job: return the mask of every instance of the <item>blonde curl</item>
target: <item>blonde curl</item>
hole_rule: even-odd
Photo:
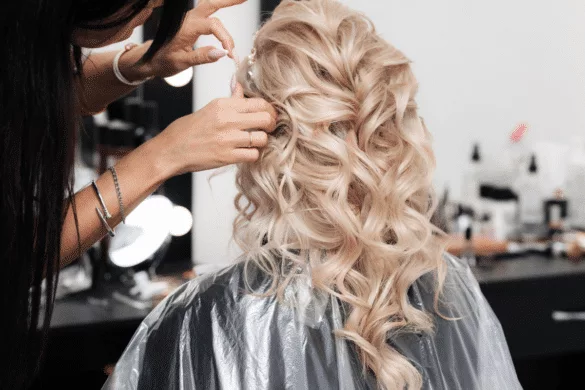
[[[407,58],[379,36],[368,18],[334,0],[283,1],[256,35],[254,60],[240,69],[238,78],[248,97],[262,97],[278,107],[278,126],[257,162],[239,165],[236,181],[239,192],[235,202],[239,214],[234,223],[234,238],[247,255],[247,260],[259,265],[273,280],[272,294],[281,295],[296,271],[294,267],[283,267],[284,262],[310,266],[313,286],[337,297],[351,306],[343,328],[336,334],[356,344],[365,369],[370,369],[383,389],[418,389],[423,385],[420,371],[388,342],[398,332],[428,332],[433,330],[432,316],[409,303],[408,288],[425,273],[437,273],[436,307],[445,274],[443,233],[429,222],[436,204],[431,181],[435,163],[430,136],[418,113],[414,99],[417,83]]]

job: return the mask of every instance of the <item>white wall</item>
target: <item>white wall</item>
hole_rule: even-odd
[[[231,261],[240,253],[239,248],[233,243],[229,245],[232,231],[231,226],[236,214],[233,204],[233,200],[236,194],[233,168],[227,168],[209,182],[209,176],[217,171],[202,172],[193,175],[193,206],[194,220],[192,250],[192,257],[195,263],[200,264],[222,265]],[[215,98],[230,96],[230,82],[235,69],[234,62],[227,58],[223,58],[218,63],[195,67],[194,88],[194,110],[201,108]],[[235,41],[236,51],[240,57],[247,56],[252,48],[252,37],[258,26],[260,19],[260,0],[249,0],[245,3],[228,9],[220,10],[215,16],[221,20],[231,33]],[[212,37],[202,37],[197,41],[198,46],[214,45],[221,48],[217,40]]]
[[[382,1],[342,0],[352,7],[362,11],[372,18],[381,35],[406,54],[413,62],[413,68],[420,84],[418,101],[421,107],[421,114],[434,137],[437,160],[436,184],[440,188],[447,182],[456,196],[459,192],[461,171],[469,156],[472,142],[477,140],[491,159],[497,161],[511,131],[521,121],[530,125],[526,140],[533,144],[542,141],[569,142],[573,134],[585,134],[585,2],[581,0],[492,0],[488,1],[470,0],[386,0]]]
[[[526,141],[533,143],[544,141],[568,142],[573,134],[585,134],[585,2],[581,0],[552,1],[506,0],[446,0],[442,1],[422,0],[341,0],[371,17],[382,35],[410,58],[420,85],[418,101],[421,107],[421,113],[434,137],[437,162],[436,184],[440,190],[447,183],[453,194],[458,196],[462,170],[469,156],[472,142],[479,141],[486,154],[497,163],[498,153],[506,143],[508,135],[518,123],[525,122],[530,126]],[[233,174],[214,178],[212,194],[207,183],[208,172],[194,177],[194,205],[195,223],[193,259],[197,262],[230,261],[238,252],[236,248],[227,249],[233,217]],[[195,81],[196,109],[216,97],[229,94],[230,63],[218,65],[197,67]],[[236,39],[240,55],[247,54],[252,34],[257,21],[258,0],[254,0],[220,15]]]

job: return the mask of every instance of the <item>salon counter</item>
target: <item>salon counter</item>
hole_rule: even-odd
[[[474,268],[473,273],[480,284],[485,285],[493,283],[498,283],[536,279],[570,276],[585,274],[585,261],[576,262],[572,262],[566,259],[544,257],[544,256],[531,255],[510,260],[501,260],[495,263],[493,268]]]
[[[575,388],[573,383],[582,383],[582,368],[585,364],[585,260],[577,263],[564,259],[554,259],[538,256],[527,256],[521,258],[497,261],[492,269],[477,268],[473,270],[483,293],[500,321],[508,343],[521,384],[525,390],[534,390],[568,389]],[[558,316],[576,316],[581,319],[562,321]]]
[[[88,293],[84,293],[63,299],[57,301],[54,308],[51,326],[52,331],[81,328],[88,326],[95,326],[93,327],[127,324],[134,326],[138,325],[149,313],[151,309],[140,309],[134,308],[113,299],[109,291],[105,290],[100,292]]]
[[[585,262],[574,263],[564,259],[553,259],[536,256],[528,256],[512,260],[499,260],[492,269],[474,269],[474,273],[481,286],[482,291],[501,323],[507,338],[513,358],[527,358],[577,352],[585,352]],[[574,316],[575,314],[584,316],[581,320],[562,320],[557,317]]]

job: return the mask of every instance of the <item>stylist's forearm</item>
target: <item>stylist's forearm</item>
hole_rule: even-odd
[[[82,77],[78,86],[80,103],[83,115],[90,115],[98,113],[104,110],[109,104],[133,91],[137,87],[127,85],[119,81],[116,77],[113,71],[113,62],[117,52],[100,53],[91,54],[88,59],[84,62]],[[149,43],[146,43],[133,48],[122,55],[119,61],[119,68],[123,76],[130,81],[136,81],[149,77],[147,65],[137,65],[143,54],[147,51]]]
[[[139,147],[119,161],[115,166],[123,199],[124,209],[126,216],[147,197],[155,191],[170,175],[168,170],[160,157],[160,150],[157,144],[157,137]],[[82,251],[89,249],[93,244],[103,238],[107,233],[96,211],[96,207],[102,208],[92,186],[88,186],[75,195],[76,207]],[[61,255],[61,267],[65,266],[79,256],[78,240],[72,206],[67,213],[62,232]],[[120,209],[115,187],[111,172],[107,171],[96,180],[97,185],[109,211],[113,217],[107,221],[112,228],[121,222]]]

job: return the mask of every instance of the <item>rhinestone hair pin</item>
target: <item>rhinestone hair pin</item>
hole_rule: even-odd
[[[254,47],[251,52],[247,57],[248,70],[247,73],[248,76],[251,81],[254,81],[254,76],[253,69],[256,59],[256,48]]]
[[[256,48],[254,47],[251,52],[247,57],[247,62],[249,66],[253,66],[255,64],[256,58]]]
[[[254,70],[254,65],[256,61],[256,56],[257,52],[256,47],[256,39],[258,34],[258,30],[253,34],[252,41],[252,49],[250,53],[247,57],[247,62],[248,68],[247,75],[249,80],[253,82],[254,82],[255,77],[254,76],[253,68]]]
[[[248,66],[247,76],[249,81],[250,80],[253,84],[254,80],[254,75],[253,68],[256,61],[256,49],[255,44],[257,32],[253,36],[253,47],[250,54],[246,57],[246,61]],[[232,79],[232,91],[234,90],[236,81],[236,76],[241,66],[241,62],[235,53],[233,58],[235,65],[236,70]]]

